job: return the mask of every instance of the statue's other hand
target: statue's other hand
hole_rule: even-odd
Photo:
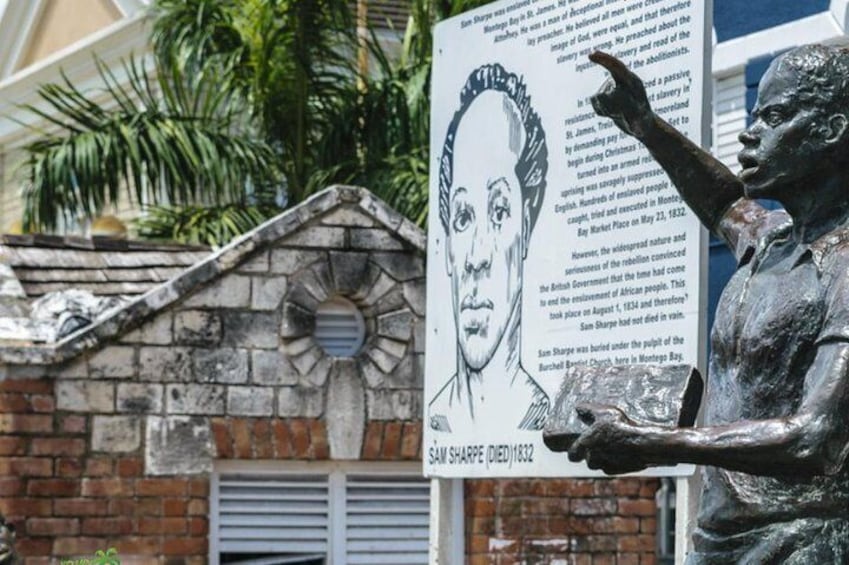
[[[572,445],[568,453],[569,459],[574,462],[585,460],[589,469],[599,469],[608,474],[619,474],[639,471],[645,469],[647,465],[632,448],[630,439],[639,434],[638,426],[616,407],[586,404],[575,407],[579,417],[588,428]]]
[[[611,55],[600,51],[595,51],[588,56],[591,61],[602,66],[610,72],[611,77],[603,84],[598,93],[591,97],[591,102],[597,114],[611,118],[621,130],[638,139],[644,138],[652,124],[654,117],[642,80],[627,67],[622,61]]]

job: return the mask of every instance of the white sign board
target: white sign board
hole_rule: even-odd
[[[565,454],[550,452],[542,442],[541,428],[567,365],[585,363],[634,364],[697,363],[699,348],[700,227],[663,172],[639,143],[621,133],[609,119],[597,118],[589,102],[608,74],[586,58],[596,48],[621,58],[644,79],[654,110],[699,144],[703,138],[703,73],[705,54],[705,6],[700,0],[502,0],[443,22],[435,29],[428,246],[424,474],[437,477],[592,476],[586,466],[569,464]]]

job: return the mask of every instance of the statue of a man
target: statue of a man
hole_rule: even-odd
[[[569,458],[609,472],[629,471],[654,465],[689,463],[706,465],[693,551],[687,564],[849,564],[849,471],[844,464],[849,447],[849,50],[815,45],[797,48],[775,59],[762,79],[751,125],[738,137],[744,146],[737,157],[743,168],[738,177],[651,112],[642,81],[615,58],[599,52],[590,57],[613,75],[593,99],[594,108],[647,147],[701,221],[732,248],[739,267],[722,294],[712,332],[704,428],[674,429],[638,425],[614,407],[580,406],[579,413],[589,428],[570,448]],[[754,200],[761,198],[778,200],[787,212],[768,212]]]

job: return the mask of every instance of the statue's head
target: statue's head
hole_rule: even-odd
[[[501,341],[511,316],[518,306],[522,284],[522,262],[526,254],[531,232],[539,214],[546,185],[547,149],[544,132],[538,116],[532,108],[523,79],[496,64],[480,66],[470,74],[460,94],[460,105],[449,125],[440,159],[439,182],[439,217],[446,233],[446,267],[451,278],[452,298],[459,348],[468,366],[479,370],[489,362]]]
[[[752,123],[739,137],[744,147],[737,156],[743,168],[740,174],[747,196],[754,198],[772,198],[787,203],[792,199],[814,198],[814,193],[803,189],[824,186],[823,180],[836,171],[838,165],[845,168],[849,158],[849,51],[818,45],[808,45],[790,51],[774,59],[761,81]]]

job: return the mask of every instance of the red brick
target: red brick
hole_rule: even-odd
[[[636,479],[620,479],[612,481],[614,487],[614,491],[617,496],[628,497],[638,496],[641,486],[642,486],[640,481]]]
[[[53,381],[48,379],[7,379],[0,382],[0,391],[5,392],[16,392],[34,394],[52,394],[53,390]]]
[[[618,547],[617,549],[621,552],[646,552],[654,550],[655,544],[655,536],[643,534],[641,535],[623,536],[619,538]]]
[[[22,496],[25,492],[25,482],[19,478],[13,477],[0,477],[0,496]]]
[[[202,517],[194,517],[189,520],[189,534],[192,536],[204,536],[208,534],[208,522],[206,518]]]
[[[171,538],[163,541],[162,548],[163,555],[205,555],[208,551],[207,542],[207,538]]]
[[[640,516],[651,517],[655,515],[656,511],[656,502],[652,499],[620,499],[618,502],[618,513],[623,516]]]
[[[32,410],[39,413],[51,413],[55,411],[55,401],[53,395],[33,395],[30,399]]]
[[[289,421],[289,426],[291,434],[292,446],[294,451],[293,455],[295,458],[304,459],[309,458],[310,454],[310,445],[309,426],[305,420],[299,419],[293,419]]]
[[[31,496],[58,496],[65,497],[78,496],[79,492],[79,481],[74,479],[31,479],[28,483],[27,490],[27,494]]]
[[[86,477],[109,477],[113,476],[113,460],[110,458],[91,458],[86,461],[85,474]]]
[[[137,477],[142,476],[143,472],[144,463],[141,458],[130,457],[128,458],[122,458],[117,461],[116,466],[116,472],[119,477]]]
[[[30,450],[33,455],[73,456],[79,456],[84,454],[86,450],[86,445],[84,439],[56,438],[33,438]]]
[[[87,428],[87,419],[85,416],[75,415],[66,415],[59,418],[59,431],[66,433],[84,433]]]
[[[317,460],[326,460],[330,458],[329,446],[327,436],[326,427],[323,421],[317,419],[309,420],[310,436],[310,440],[313,453],[313,457]]]
[[[273,449],[271,439],[271,426],[269,420],[265,419],[256,419],[253,424],[253,438],[255,457],[259,459],[273,459]]]
[[[142,535],[152,535],[163,534],[174,535],[185,534],[188,530],[188,524],[186,518],[182,517],[178,518],[148,518],[144,517],[139,519],[139,533]]]
[[[281,420],[274,420],[272,423],[272,430],[274,442],[274,448],[276,459],[288,459],[291,455],[290,435],[286,422]]]
[[[234,454],[231,436],[227,419],[220,418],[214,418],[211,422],[211,428],[216,447],[217,458],[227,459],[232,458]]]
[[[11,436],[0,437],[0,455],[22,455],[26,453],[28,439],[23,437]]]
[[[31,405],[24,394],[17,393],[0,393],[0,413],[25,413],[31,411]]]
[[[136,491],[139,496],[186,496],[188,485],[188,479],[141,479],[136,482]]]
[[[645,553],[640,556],[640,565],[657,565],[657,556],[653,553]]]
[[[122,516],[123,517],[96,517],[84,518],[82,524],[81,531],[83,535],[129,535],[133,529],[133,522],[130,518]]]
[[[82,478],[82,496],[101,497],[129,496],[134,494],[133,480],[128,479],[118,479],[114,478],[108,479],[96,479]]]
[[[187,499],[174,498],[167,498],[162,501],[162,512],[164,516],[183,516],[187,515],[188,503]]]
[[[82,463],[77,459],[58,458],[55,463],[56,471],[56,475],[60,477],[79,477],[82,473]]]
[[[420,458],[420,451],[422,432],[421,421],[416,422],[406,422],[403,427],[402,441],[401,446],[401,458],[408,460],[415,460]]]
[[[5,517],[16,516],[25,517],[27,518],[37,516],[47,516],[51,515],[52,507],[52,499],[30,498],[0,498],[0,514],[7,516]]]
[[[195,497],[208,497],[209,493],[209,480],[206,478],[194,478],[189,480],[189,495]]]
[[[397,459],[400,457],[401,443],[401,434],[403,427],[403,422],[393,421],[385,423],[383,443],[381,451],[381,459]]]
[[[51,539],[18,536],[15,543],[15,547],[19,554],[27,557],[26,565],[30,565],[30,563],[38,563],[36,556],[48,556],[52,555],[53,540]],[[49,557],[47,563],[50,563]]]
[[[107,514],[107,501],[102,499],[68,498],[70,499],[59,498],[54,501],[53,510],[54,515],[59,516],[102,516]]]
[[[617,561],[617,565],[639,565],[640,559],[640,555],[636,553],[619,553]]]
[[[605,554],[601,555],[597,555],[593,556],[592,561],[592,565],[616,565],[616,556],[609,554]]]
[[[467,515],[474,516],[495,516],[495,501],[490,499],[475,499],[466,503]]]
[[[495,492],[495,481],[490,479],[472,479],[464,481],[466,497],[492,497]]]
[[[48,415],[16,414],[0,414],[0,434],[7,433],[47,433],[52,432],[53,420],[52,416]]]
[[[507,480],[499,481],[500,491],[501,495],[509,497],[513,496],[524,497],[529,495],[533,486],[533,482],[526,479],[519,479],[515,480]]]
[[[239,418],[231,420],[231,425],[234,447],[234,453],[236,458],[243,459],[250,459],[253,457],[251,431],[247,420]]]
[[[640,489],[639,496],[645,498],[650,498],[654,499],[655,494],[659,488],[659,481],[656,479],[646,479],[648,480],[643,480]]]
[[[592,480],[558,479],[549,481],[548,488],[548,494],[552,496],[558,496],[574,498],[587,497],[592,497],[594,488]]]
[[[192,516],[207,515],[208,513],[208,503],[206,499],[199,499],[193,499],[189,501],[187,511],[188,515]]]
[[[374,460],[379,459],[382,447],[383,439],[383,422],[379,421],[372,421],[368,423],[363,443],[362,456],[362,460]]]
[[[647,533],[652,534],[656,533],[657,529],[657,522],[656,518],[647,518],[643,517],[645,518],[640,518],[640,527],[639,531],[642,533]]]
[[[0,476],[4,475],[21,477],[34,476],[52,476],[53,466],[52,459],[47,458],[25,457],[2,457],[0,460]]]
[[[151,556],[161,554],[161,541],[159,537],[135,536],[130,537],[122,537],[114,541],[113,545],[117,550],[119,557],[123,555],[134,555]]]
[[[78,535],[80,531],[79,519],[69,518],[32,518],[26,521],[26,534],[29,536],[60,536],[65,535],[67,536]]]
[[[140,498],[116,498],[109,500],[108,511],[108,515],[122,515],[138,517],[141,516],[161,516],[162,512],[162,506],[160,498],[148,497]]]
[[[66,557],[91,557],[98,549],[104,549],[104,539],[95,537],[83,537],[76,536],[72,537],[59,537],[54,539],[52,551],[54,555]]]

